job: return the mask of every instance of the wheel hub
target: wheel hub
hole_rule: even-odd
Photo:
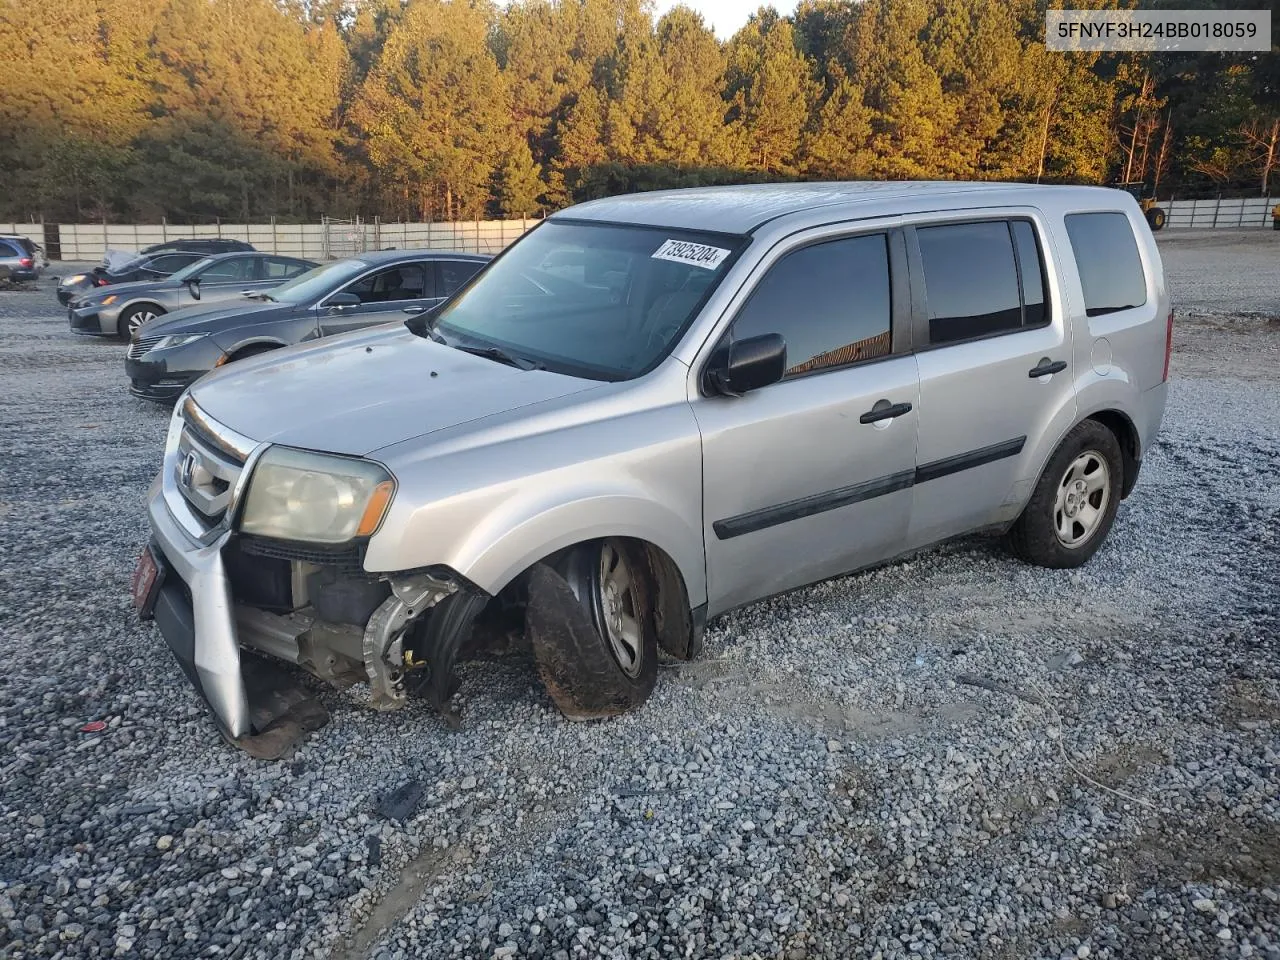
[[[1059,540],[1064,546],[1075,547],[1090,539],[1101,524],[1110,498],[1110,473],[1106,460],[1097,451],[1084,451],[1070,464],[1059,486],[1054,513],[1054,527]]]

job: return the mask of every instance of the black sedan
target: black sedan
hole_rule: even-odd
[[[169,241],[143,248],[136,257],[117,267],[98,266],[87,272],[70,275],[59,282],[57,296],[60,303],[65,305],[87,290],[112,284],[156,280],[164,278],[204,257],[227,252],[254,252],[253,246],[244,241],[217,239],[190,239]]]
[[[196,379],[218,366],[266,351],[394,320],[433,308],[447,299],[491,259],[483,255],[416,251],[384,251],[324,264],[266,292],[254,294],[253,299],[183,309],[148,322],[136,332],[127,352],[126,367],[132,395],[159,402],[172,402]]]

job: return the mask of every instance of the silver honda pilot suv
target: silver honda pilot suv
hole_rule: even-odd
[[[278,664],[284,661],[338,686],[366,683],[371,706],[389,710],[420,694],[448,715],[456,663],[485,645],[517,643],[531,651],[551,699],[570,718],[609,716],[641,704],[654,688],[658,656],[695,657],[707,619],[770,594],[873,565],[972,531],[1004,532],[1017,556],[1051,569],[1079,566],[1101,547],[1159,429],[1166,393],[1172,315],[1159,254],[1139,207],[1129,194],[1109,189],[973,183],[827,183],[707,188],[618,197],[567,208],[528,232],[444,305],[385,325],[238,363],[199,380],[178,400],[149,504],[152,538],[134,573],[134,602],[159,628],[227,738],[259,756],[277,756],[326,713]]]

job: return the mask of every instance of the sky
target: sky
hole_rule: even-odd
[[[762,4],[762,0],[657,0],[656,7],[659,16],[680,2],[700,13],[721,39],[727,39],[746,22],[750,14],[756,11]],[[776,0],[772,4],[780,13],[787,14],[794,12],[797,0]]]

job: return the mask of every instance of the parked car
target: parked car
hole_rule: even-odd
[[[114,284],[87,292],[72,300],[69,306],[69,319],[72,332],[96,335],[117,336],[128,341],[136,328],[156,317],[184,306],[213,303],[268,289],[317,265],[313,261],[254,253],[228,253],[200,259],[160,280]]]
[[[40,249],[27,238],[14,235],[2,235],[0,239],[0,282],[11,281],[32,281],[38,279],[42,266],[42,259]]]
[[[696,655],[707,619],[761,598],[977,531],[1005,531],[1018,556],[1049,569],[1081,566],[1102,546],[1164,415],[1172,320],[1160,255],[1138,204],[1127,193],[1101,188],[949,183],[811,183],[658,192],[593,201],[553,215],[516,242],[435,313],[230,364],[195,383],[175,406],[160,474],[148,497],[152,539],[135,569],[134,598],[143,617],[152,617],[229,739],[264,754],[284,727],[244,678],[240,647],[287,661],[331,682],[368,681],[372,706],[397,708],[412,689],[447,710],[454,661],[469,650],[487,617],[517,617],[551,698],[571,718],[607,716],[642,704],[654,687],[659,648],[680,659]],[[294,730],[315,728],[324,713],[295,700]]]
[[[95,288],[115,284],[164,279],[178,270],[204,258],[207,254],[196,252],[160,252],[142,255],[115,268],[96,267],[88,272],[69,275],[60,281],[57,291],[58,301],[64,305]]]
[[[434,307],[456,291],[491,258],[482,255],[401,251],[393,253],[372,253],[321,265],[267,292],[255,294],[251,302],[236,301],[186,308],[153,321],[136,331],[125,360],[131,393],[142,398],[171,404],[193,381],[216,367],[273,349],[393,320]]]
[[[208,255],[231,252],[255,252],[253,245],[245,241],[221,238],[193,238],[170,240],[144,247],[139,253],[143,255],[152,255],[169,252],[193,252]]]

